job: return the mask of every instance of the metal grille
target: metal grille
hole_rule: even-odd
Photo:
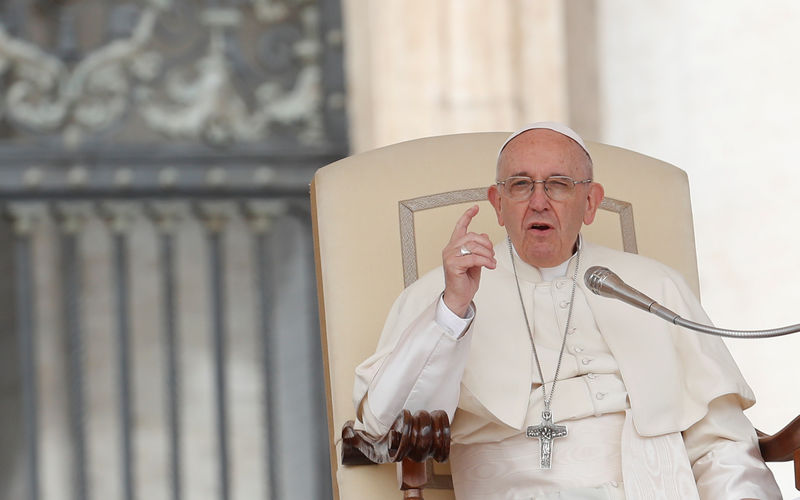
[[[304,198],[276,200],[216,199],[164,203],[158,200],[13,202],[6,205],[12,221],[14,279],[24,438],[20,444],[25,479],[21,498],[37,499],[140,498],[323,498],[330,496],[322,396],[318,380],[319,348],[314,332],[314,303],[312,286],[285,279],[299,269],[313,269]]]

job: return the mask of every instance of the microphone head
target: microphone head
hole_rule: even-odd
[[[597,295],[606,296],[610,296],[607,292],[607,281],[620,281],[619,277],[614,272],[607,268],[602,266],[593,266],[586,270],[584,278],[587,288]]]
[[[635,307],[654,314],[675,324],[679,316],[636,289],[626,284],[617,274],[605,267],[599,266],[594,266],[587,269],[584,277],[587,288],[596,294],[604,297],[613,298]]]

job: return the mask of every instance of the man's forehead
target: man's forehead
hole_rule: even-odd
[[[554,138],[557,144],[565,144],[567,149],[561,149],[561,154],[565,153],[578,163],[571,165],[565,170],[550,172],[550,175],[562,175],[574,176],[586,175],[587,179],[593,176],[592,159],[581,137],[570,128],[562,124],[554,122],[538,122],[527,126],[510,135],[499,151],[496,163],[495,175],[497,179],[514,175],[523,175],[512,171],[517,169],[510,164],[527,161],[531,158],[524,158],[531,154],[535,155],[547,151],[554,152],[552,148]],[[505,149],[514,149],[513,161]],[[583,169],[584,173],[572,170],[575,168]],[[539,150],[536,145],[542,145],[545,149]],[[513,142],[512,148],[507,146]],[[571,159],[568,163],[572,164]]]
[[[562,135],[549,130],[531,130],[519,136],[509,143],[498,158],[497,167],[498,173],[502,170],[505,175],[530,175],[530,168],[544,169],[549,172],[539,172],[539,174],[546,173],[553,175],[572,175],[578,172],[573,169],[581,169],[587,166],[589,162],[588,156],[577,143]]]

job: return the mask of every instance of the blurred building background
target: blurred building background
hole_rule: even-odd
[[[307,182],[318,167],[348,154],[340,9],[337,1],[6,0],[0,6],[0,190],[3,214],[0,257],[6,279],[2,281],[2,375],[0,499],[208,499],[329,498],[330,486]]]
[[[445,133],[505,130],[539,119],[564,120],[587,138],[632,149],[676,164],[688,172],[692,190],[703,303],[715,323],[726,328],[764,328],[799,322],[792,278],[798,275],[796,136],[800,81],[800,5],[795,0],[626,3],[620,0],[377,0],[5,0],[0,6],[0,192],[4,217],[0,232],[0,263],[7,279],[0,282],[0,420],[0,499],[326,499],[330,491],[307,191],[313,170],[344,155],[407,139]],[[763,431],[774,432],[800,412],[792,371],[800,338],[727,342],[760,400],[747,414]],[[797,497],[788,463],[773,466],[786,498]]]

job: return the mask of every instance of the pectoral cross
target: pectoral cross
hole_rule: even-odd
[[[526,432],[526,436],[530,438],[538,438],[540,442],[540,467],[543,469],[551,469],[551,460],[553,439],[567,436],[567,430],[566,426],[560,425],[555,425],[552,420],[552,413],[548,410],[542,411],[542,424],[535,426],[528,426]]]

